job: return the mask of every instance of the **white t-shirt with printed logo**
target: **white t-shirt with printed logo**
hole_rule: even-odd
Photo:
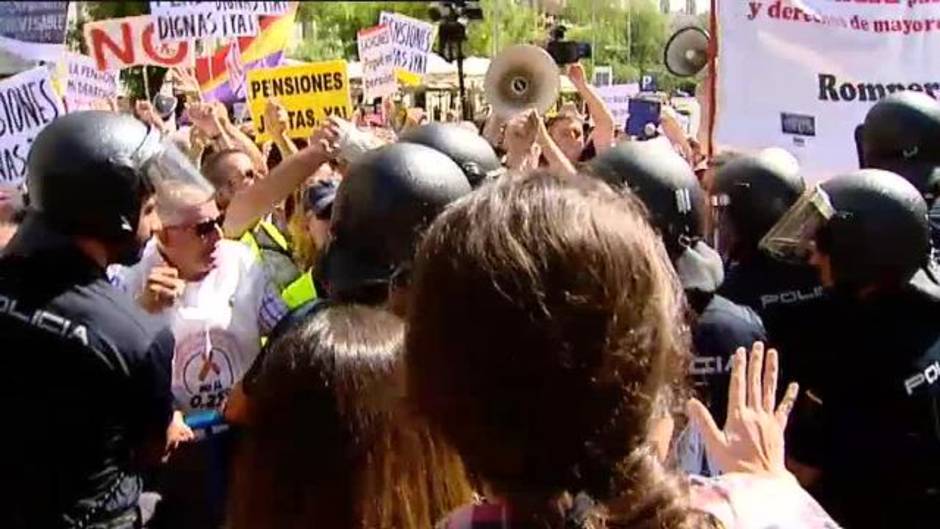
[[[219,244],[217,267],[199,282],[187,282],[183,295],[174,305],[157,314],[172,329],[176,342],[172,371],[172,387],[176,407],[184,413],[220,408],[235,382],[239,382],[260,351],[262,337],[287,310],[273,289],[260,263],[247,247],[235,241],[223,240]],[[166,264],[153,239],[145,248],[141,261],[132,267],[116,267],[112,272],[112,283],[134,296],[142,292],[152,268]]]

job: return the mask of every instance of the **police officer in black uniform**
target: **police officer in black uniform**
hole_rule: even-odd
[[[767,340],[759,315],[747,307],[736,304],[717,293],[723,281],[723,266],[719,255],[704,242],[705,196],[691,168],[669,145],[656,142],[625,142],[603,153],[590,162],[591,170],[614,187],[630,189],[644,204],[649,212],[653,226],[657,229],[684,288],[689,304],[696,315],[692,331],[695,357],[691,369],[705,395],[710,411],[722,422],[725,414],[731,357],[738,347],[748,347],[756,341]]]
[[[495,179],[505,173],[505,169],[502,165],[494,149],[486,139],[472,131],[457,124],[451,123],[431,123],[411,128],[401,135],[398,141],[423,145],[435,149],[451,158],[463,171],[472,187],[476,188],[487,181]]]
[[[762,245],[776,257],[809,261],[816,267],[827,290],[826,332],[814,335],[819,351],[815,354],[822,376],[803,386],[818,422],[815,429],[807,429],[788,440],[788,451],[795,460],[815,469],[817,497],[832,516],[847,528],[936,528],[940,517],[940,286],[936,269],[929,258],[930,246],[926,204],[915,187],[894,173],[879,170],[864,170],[830,179],[801,199],[768,234]]]
[[[111,263],[133,264],[154,227],[154,184],[167,185],[174,176],[163,173],[183,157],[160,143],[159,134],[128,115],[91,111],[71,114],[54,120],[35,139],[28,158],[27,179],[30,203],[25,222],[0,258],[0,337],[3,341],[0,368],[6,379],[0,392],[6,427],[0,443],[0,476],[3,492],[0,526],[6,529],[46,527],[119,528],[139,526],[138,501],[141,490],[140,468],[162,458],[171,411],[170,373],[174,342],[169,330],[158,327],[131,300],[108,284],[104,269]]]
[[[863,124],[856,129],[856,138],[860,167],[883,169],[897,173],[914,185],[928,204],[933,248],[940,248],[940,203],[936,200],[940,194],[940,102],[925,94],[911,91],[902,91],[891,95],[881,100],[870,109]]]
[[[805,353],[807,340],[812,340],[809,325],[816,321],[815,316],[823,290],[815,271],[809,265],[787,263],[774,259],[759,248],[760,239],[800,197],[806,187],[796,162],[784,151],[768,149],[757,155],[737,157],[724,165],[716,172],[710,192],[713,242],[726,263],[727,275],[718,292],[732,301],[749,307],[760,315],[768,333],[771,345],[780,350],[781,372],[784,379],[802,382],[812,374],[812,361]]]

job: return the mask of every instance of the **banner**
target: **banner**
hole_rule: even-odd
[[[91,57],[69,52],[66,56],[66,84],[64,97],[66,109],[70,112],[95,108],[102,100],[106,100],[117,95],[118,87],[118,71],[99,71],[95,62]]]
[[[357,35],[359,57],[362,67],[362,75],[363,99],[368,102],[397,92],[397,84],[394,69],[394,50],[389,27],[380,25],[372,28],[360,30]]]
[[[63,112],[61,101],[56,95],[52,87],[49,70],[44,67],[38,67],[0,81],[0,105],[4,110],[0,115],[0,184],[19,185],[25,179],[28,154],[32,143],[39,132]]]
[[[256,68],[273,68],[280,65],[283,55],[293,33],[296,10],[291,10],[281,16],[260,16],[260,30],[257,36],[240,38],[237,42],[229,44],[216,51],[212,57],[203,57],[196,60],[195,76],[205,101],[221,101],[228,104],[244,99],[244,95],[238,95],[233,92],[228,68],[231,46],[238,46],[242,65],[246,72]]]
[[[818,180],[859,167],[853,133],[873,104],[886,95],[901,90],[915,90],[940,98],[940,60],[936,60],[940,44],[940,2],[919,0],[868,1],[792,0],[747,3],[739,0],[716,0],[718,28],[718,74],[715,142],[722,147],[753,150],[771,146],[783,147],[795,155],[809,180]]]
[[[135,65],[153,65],[167,67],[191,67],[194,62],[194,46],[191,42],[162,43],[157,40],[153,18],[149,16],[136,16],[85,23],[84,30],[86,44],[99,70],[116,70]]]
[[[390,28],[394,45],[394,56],[396,71],[399,79],[403,84],[412,85],[419,85],[427,69],[428,56],[433,45],[435,28],[433,24],[395,13],[381,12],[379,24]]]
[[[627,118],[629,115],[629,100],[640,92],[638,83],[629,83],[595,87],[600,96],[612,114],[614,119],[614,124],[625,129]]]
[[[258,141],[262,142],[271,138],[262,118],[267,101],[275,97],[285,108],[289,117],[288,134],[293,138],[308,138],[315,126],[331,114],[349,120],[352,115],[352,109],[347,64],[343,59],[323,62],[269,69],[256,69],[248,72],[248,101],[252,118],[258,134]]]
[[[23,59],[41,61],[58,61],[65,49],[64,45],[66,33],[68,2],[37,2],[0,2],[0,49],[7,51]]]
[[[258,18],[256,13],[235,10],[231,11],[224,9],[225,4],[241,4],[241,2],[188,2],[150,1],[151,15],[155,21],[157,32],[157,40],[161,42],[172,42],[189,41],[197,39],[251,36],[258,34]],[[249,4],[256,4],[260,2],[245,2]]]

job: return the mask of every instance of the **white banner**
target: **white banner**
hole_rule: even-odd
[[[778,0],[770,1],[716,0],[718,24],[718,63],[716,145],[749,150],[773,146],[783,147],[796,156],[809,180],[818,180],[859,167],[853,133],[873,104],[885,95],[900,90],[917,90],[940,99],[940,2],[919,0],[854,1],[818,0]]]
[[[615,125],[625,129],[627,119],[629,115],[629,100],[639,93],[639,83],[628,83],[626,84],[621,84],[602,86],[597,86],[596,89],[610,111],[613,115]]]
[[[94,108],[101,102],[117,95],[118,87],[118,71],[98,71],[95,60],[85,55],[69,52],[66,57],[66,63],[67,73],[64,99],[69,112]]]
[[[433,44],[435,28],[432,24],[396,13],[381,12],[379,24],[389,26],[394,44],[395,66],[410,73],[418,75],[425,75],[427,68],[428,55]]]
[[[172,42],[191,41],[195,39],[239,37],[257,35],[259,24],[257,13],[245,10],[234,9],[230,4],[259,4],[263,2],[188,2],[154,1],[149,3],[159,42]]]
[[[0,81],[0,104],[5,110],[0,118],[0,184],[19,185],[25,178],[28,154],[33,141],[40,131],[63,112],[62,103],[53,88],[49,70],[44,67],[38,67]]]
[[[360,30],[357,35],[359,58],[362,68],[362,83],[364,94],[363,98],[367,105],[375,99],[394,94],[397,90],[397,83],[394,71],[394,45],[391,39],[391,32],[388,26],[379,25],[371,28]]]

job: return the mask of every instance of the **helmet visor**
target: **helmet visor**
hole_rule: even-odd
[[[760,242],[760,247],[775,258],[784,261],[798,263],[807,263],[812,255],[815,237],[819,230],[834,216],[836,212],[828,195],[819,185],[806,192],[768,232]]]
[[[171,142],[167,140],[154,147],[139,151],[141,157],[141,168],[156,192],[158,205],[163,211],[195,206],[204,203],[212,198],[215,192],[214,188],[201,174],[186,155]]]

